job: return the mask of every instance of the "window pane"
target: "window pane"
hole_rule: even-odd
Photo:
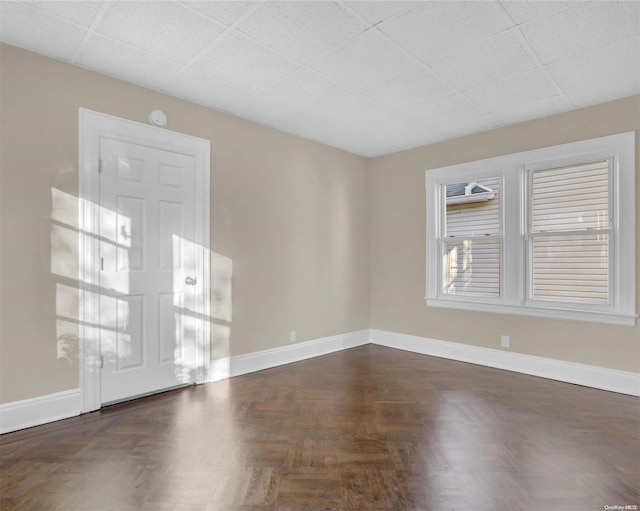
[[[500,234],[501,223],[500,218],[500,178],[490,178],[475,182],[469,182],[446,185],[447,207],[446,205],[445,237],[466,237],[491,234]]]
[[[445,243],[444,266],[444,293],[449,294],[475,296],[500,296],[500,239],[495,238],[467,240],[448,238]]]
[[[573,236],[536,237],[533,240],[533,299],[585,303],[607,303],[609,294],[608,235],[575,235]]]
[[[533,232],[570,231],[575,230],[608,229],[609,225],[609,200],[608,161],[601,161],[566,167],[534,171],[532,177],[531,214]]]

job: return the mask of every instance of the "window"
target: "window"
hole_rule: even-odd
[[[427,306],[510,313],[628,325],[635,325],[635,133],[622,134],[541,149],[426,171],[427,205]]]

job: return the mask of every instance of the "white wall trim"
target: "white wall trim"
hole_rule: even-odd
[[[4,404],[0,404],[0,434],[6,433],[80,415],[82,400],[80,389],[78,388],[47,395]]]
[[[309,341],[213,361],[210,367],[211,375],[210,381],[215,381],[307,359],[363,345],[369,344],[370,331],[367,329]],[[6,433],[80,415],[83,411],[84,399],[80,388],[4,404],[0,404],[0,434]]]
[[[211,381],[215,381],[254,372],[319,356],[355,347],[370,344],[370,330],[365,329],[359,331],[327,337],[309,341],[222,359],[216,360],[211,364]]]
[[[591,387],[640,397],[640,373],[628,372],[534,356],[432,339],[416,336],[372,329],[371,334],[371,343],[383,346],[454,360],[476,364]]]
[[[498,350],[373,329],[365,329],[357,331],[222,359],[213,361],[211,365],[211,381],[216,381],[312,358],[371,343],[402,350],[501,369],[640,397],[640,374]],[[0,434],[35,426],[79,415],[83,405],[83,397],[80,388],[0,405]]]

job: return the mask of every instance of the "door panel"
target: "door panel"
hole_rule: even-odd
[[[144,340],[144,321],[145,295],[129,295],[116,298],[116,336],[116,370],[119,371],[140,367],[144,367],[144,356],[145,352],[143,344]]]
[[[144,271],[145,234],[144,225],[145,199],[123,196],[118,196],[116,203],[116,236],[118,241],[116,247],[117,271]]]
[[[191,156],[117,140],[102,138],[100,144],[102,171],[100,178],[100,206],[105,212],[101,217],[101,256],[104,260],[101,275],[101,352],[104,362],[101,374],[101,403],[114,402],[195,381],[195,333],[185,318],[185,304],[194,302],[197,290],[194,246],[195,220],[195,159]],[[196,285],[189,285],[184,281],[189,277],[194,278]]]
[[[160,260],[160,270],[165,271],[183,270],[183,252],[182,254],[183,243],[179,240],[184,237],[183,234],[177,235],[168,235],[160,236],[158,240],[158,252]],[[163,201],[159,201],[158,206],[158,224],[164,227],[166,233],[184,233],[184,208],[182,203]]]

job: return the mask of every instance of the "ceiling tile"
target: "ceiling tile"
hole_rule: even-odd
[[[578,2],[572,1],[544,0],[526,1],[500,0],[500,4],[507,13],[516,24],[520,24],[537,18],[547,16],[576,4]]]
[[[513,22],[496,2],[478,2],[474,1],[448,2],[426,2],[420,7],[379,25],[381,31],[396,41],[421,60],[427,62],[439,59],[456,51],[463,47],[491,36],[513,26]]]
[[[186,1],[184,4],[215,20],[224,24],[230,26],[239,20],[243,16],[261,3],[257,1],[249,1],[235,0],[231,1],[219,0],[215,1]]]
[[[256,43],[249,38],[239,33],[232,31],[224,36],[193,62],[192,67],[201,72],[247,91],[258,92],[281,80],[301,66]]]
[[[297,109],[301,109],[309,111],[318,108],[323,108],[327,103],[335,101],[340,98],[351,95],[352,91],[340,85],[330,81],[318,74],[308,69],[304,68],[264,91],[261,95],[266,101],[272,101],[289,104]]]
[[[548,66],[548,70],[560,87],[576,106],[583,106],[640,93],[640,38],[635,38],[622,41],[612,45],[569,58]]]
[[[377,24],[389,18],[411,10],[421,5],[424,2],[414,1],[402,1],[394,0],[390,1],[380,0],[371,1],[365,0],[360,0],[356,1],[351,1],[347,2],[349,6],[355,10],[372,24]]]
[[[317,57],[338,49],[341,45],[367,28],[365,24],[353,14],[337,3],[325,1],[291,2],[270,1],[265,3],[237,26],[238,30],[257,39],[267,46],[300,62],[307,63]]]
[[[168,93],[234,116],[295,134],[295,125],[303,115],[294,111],[290,107],[272,102],[267,102],[255,95],[240,91],[216,80],[193,70],[184,69],[162,88]],[[294,129],[287,129],[287,126],[294,126]]]
[[[540,68],[535,70],[465,92],[464,95],[479,108],[486,113],[505,110],[521,104],[539,100],[557,95],[559,91],[545,71]]]
[[[186,63],[224,31],[224,27],[193,12],[175,2],[114,2],[97,28],[96,32],[156,55],[182,64]]]
[[[570,110],[572,107],[564,95],[557,95],[552,97],[530,102],[520,104],[504,110],[494,112],[493,114],[496,119],[503,124],[507,125],[543,117]]]
[[[81,45],[87,31],[77,26],[52,17],[41,10],[35,9],[23,2],[0,2],[0,34],[3,42],[55,58],[68,61],[74,61],[78,54]],[[32,28],[37,26],[37,30]]]
[[[238,105],[251,101],[253,105],[253,99],[249,99],[251,94],[240,90],[201,73],[188,68],[184,68],[163,85],[161,90],[173,95],[214,109],[226,111],[232,111]]]
[[[622,40],[640,36],[640,2],[604,2],[582,2],[570,8],[545,18],[536,20],[520,28],[522,32],[536,53],[544,64],[556,62],[578,54]]]
[[[364,90],[363,94],[377,102],[397,111],[405,110],[452,95],[456,92],[448,85],[434,75],[421,65],[398,77],[373,87]]]
[[[94,34],[89,40],[78,62],[82,66],[93,69],[106,74],[150,88],[155,88],[171,74],[176,72],[180,69],[179,65],[127,46],[119,42]]]
[[[338,98],[322,107],[313,110],[313,116],[335,127],[354,126],[379,121],[392,115],[392,111],[371,101],[371,100],[357,93],[352,93],[351,95]]]
[[[443,129],[452,124],[460,124],[477,118],[483,114],[464,97],[460,95],[455,95],[423,105],[415,109],[405,112],[405,117],[416,123],[425,130],[439,129]]]
[[[640,94],[638,89],[628,83],[615,83],[614,87],[601,89],[591,88],[577,89],[566,94],[566,96],[573,106],[579,108],[598,104],[626,97]],[[640,103],[640,98],[637,102]]]
[[[570,109],[640,93],[640,2],[453,1],[287,1],[103,1],[0,1],[0,40],[16,46],[65,60],[209,107],[365,156],[375,156],[565,111]],[[86,30],[98,23],[94,34]]]
[[[97,1],[86,0],[84,1],[35,1],[29,2],[29,5],[69,22],[75,23],[84,27],[88,28],[91,24],[99,10],[103,2]]]
[[[429,143],[433,143],[469,135],[486,131],[499,127],[500,125],[492,115],[483,115],[466,119],[456,123],[450,123],[428,132]]]
[[[465,91],[504,79],[534,69],[537,65],[533,58],[523,46],[514,31],[508,31],[493,38],[467,48],[447,58],[435,62],[430,65],[438,75],[459,91]]]
[[[337,81],[354,90],[361,90],[369,88],[411,71],[415,66],[417,62],[376,30],[372,29],[359,36],[340,50],[312,64],[311,67],[320,73]]]
[[[257,96],[237,90],[213,79],[191,70],[184,70],[166,86],[167,92],[193,101],[193,98],[199,98],[197,102],[211,108],[231,114],[238,117],[294,134],[298,134],[300,128],[308,123],[309,119],[302,114],[293,110],[290,106],[272,102],[268,102]],[[198,82],[194,85],[194,80]]]
[[[267,102],[258,96],[249,96],[240,102],[235,102],[229,112],[242,118],[246,119],[287,132],[294,132],[297,119],[302,118],[303,115],[295,111],[292,107],[273,102]]]
[[[366,141],[370,146],[368,153],[369,156],[377,156],[382,154],[381,148],[386,146],[386,152],[394,152],[422,145],[427,138],[426,131],[419,126],[412,122],[402,118],[389,118],[379,125],[372,126],[370,130],[366,135]]]

